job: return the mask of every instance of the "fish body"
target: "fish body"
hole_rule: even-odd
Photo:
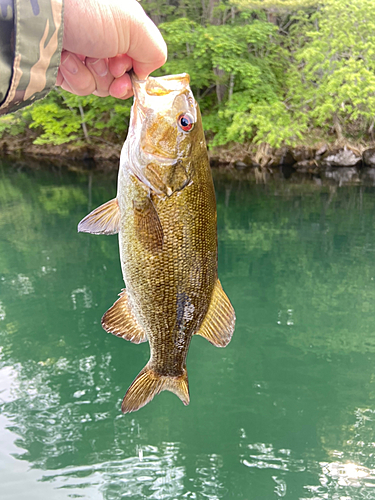
[[[121,292],[120,297],[102,318],[102,325],[106,331],[137,343],[149,340],[150,360],[129,388],[122,403],[123,413],[138,410],[164,389],[174,392],[186,406],[189,402],[189,394],[186,359],[191,339],[194,334],[202,335],[215,345],[223,347],[230,341],[234,329],[235,317],[234,311],[218,280],[217,265],[216,200],[199,109],[190,89],[188,75],[182,74],[139,81],[133,78],[134,100],[128,136],[121,154],[117,197],[88,215],[79,225],[79,230],[96,234],[119,234],[120,258],[126,289]]]

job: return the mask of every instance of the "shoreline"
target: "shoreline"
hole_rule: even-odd
[[[252,180],[258,183],[266,183],[274,179],[302,182],[309,180],[319,185],[328,183],[336,185],[365,183],[375,186],[375,144],[365,146],[347,143],[341,145],[322,143],[313,146],[283,147],[276,150],[264,145],[260,146],[235,144],[225,147],[209,150],[209,157],[212,170],[220,172],[220,177],[225,177],[229,179]],[[16,162],[17,167],[36,169],[52,167],[65,168],[71,171],[84,172],[92,171],[105,172],[117,172],[122,145],[106,143],[82,145],[63,144],[58,146],[52,145],[35,145],[25,138],[7,136],[0,139],[0,160]]]

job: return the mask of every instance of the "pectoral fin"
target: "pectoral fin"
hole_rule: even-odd
[[[120,297],[108,311],[104,315],[101,322],[103,327],[107,332],[130,341],[136,344],[144,342],[148,339],[143,328],[138,323],[129,306],[126,290],[124,290],[120,293]]]
[[[162,376],[150,368],[148,363],[143,370],[138,375],[129,388],[123,400],[122,407],[122,412],[125,413],[136,411],[144,406],[152,400],[154,396],[165,390],[171,391],[178,396],[185,405],[188,405],[190,400],[189,393],[187,373],[185,367],[183,374],[177,377]]]
[[[155,207],[150,197],[146,197],[141,200],[133,200],[133,204],[135,221],[136,233],[146,250],[153,252],[158,252],[162,249],[164,236],[163,231],[159,217]]]
[[[78,225],[78,232],[84,232],[94,234],[101,234],[110,235],[119,233],[120,223],[120,211],[117,200],[116,198],[95,209],[83,219],[82,219]]]
[[[235,312],[230,302],[221,285],[219,280],[217,280],[212,296],[209,308],[200,328],[196,333],[196,334],[206,338],[209,342],[218,347],[225,347],[230,341],[233,334],[235,323]]]

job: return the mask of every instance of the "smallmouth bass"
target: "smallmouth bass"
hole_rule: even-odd
[[[193,334],[202,335],[215,346],[226,347],[234,332],[235,316],[234,310],[218,279],[217,264],[216,200],[199,108],[189,87],[190,75],[182,74],[148,79],[141,81],[132,76],[134,99],[127,138],[122,149],[118,179],[117,197],[93,211],[78,224],[78,231],[96,234],[118,234],[121,265],[126,288],[120,293],[120,297],[102,318],[102,326],[108,332],[138,344],[148,340],[150,347],[150,360],[133,382],[126,393],[122,405],[123,413],[135,411],[144,406],[163,390],[174,392],[186,406],[190,401],[186,364],[186,357]]]

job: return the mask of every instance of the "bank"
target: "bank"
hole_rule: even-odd
[[[278,149],[272,148],[266,144],[259,145],[249,144],[231,144],[209,150],[210,163],[213,169],[219,170],[230,178],[253,179],[257,182],[268,182],[271,178],[298,179],[311,179],[317,182],[330,181],[337,184],[368,182],[375,183],[375,143],[363,144],[348,142],[328,142],[320,141],[312,145],[301,145],[294,147],[284,146]],[[35,144],[33,134],[14,136],[4,134],[0,141],[0,159],[7,159],[19,166],[34,168],[43,168],[48,165],[82,171],[116,171],[118,168],[122,144],[116,144],[101,140],[95,139],[90,144],[78,143],[69,143],[60,145],[46,144]]]

